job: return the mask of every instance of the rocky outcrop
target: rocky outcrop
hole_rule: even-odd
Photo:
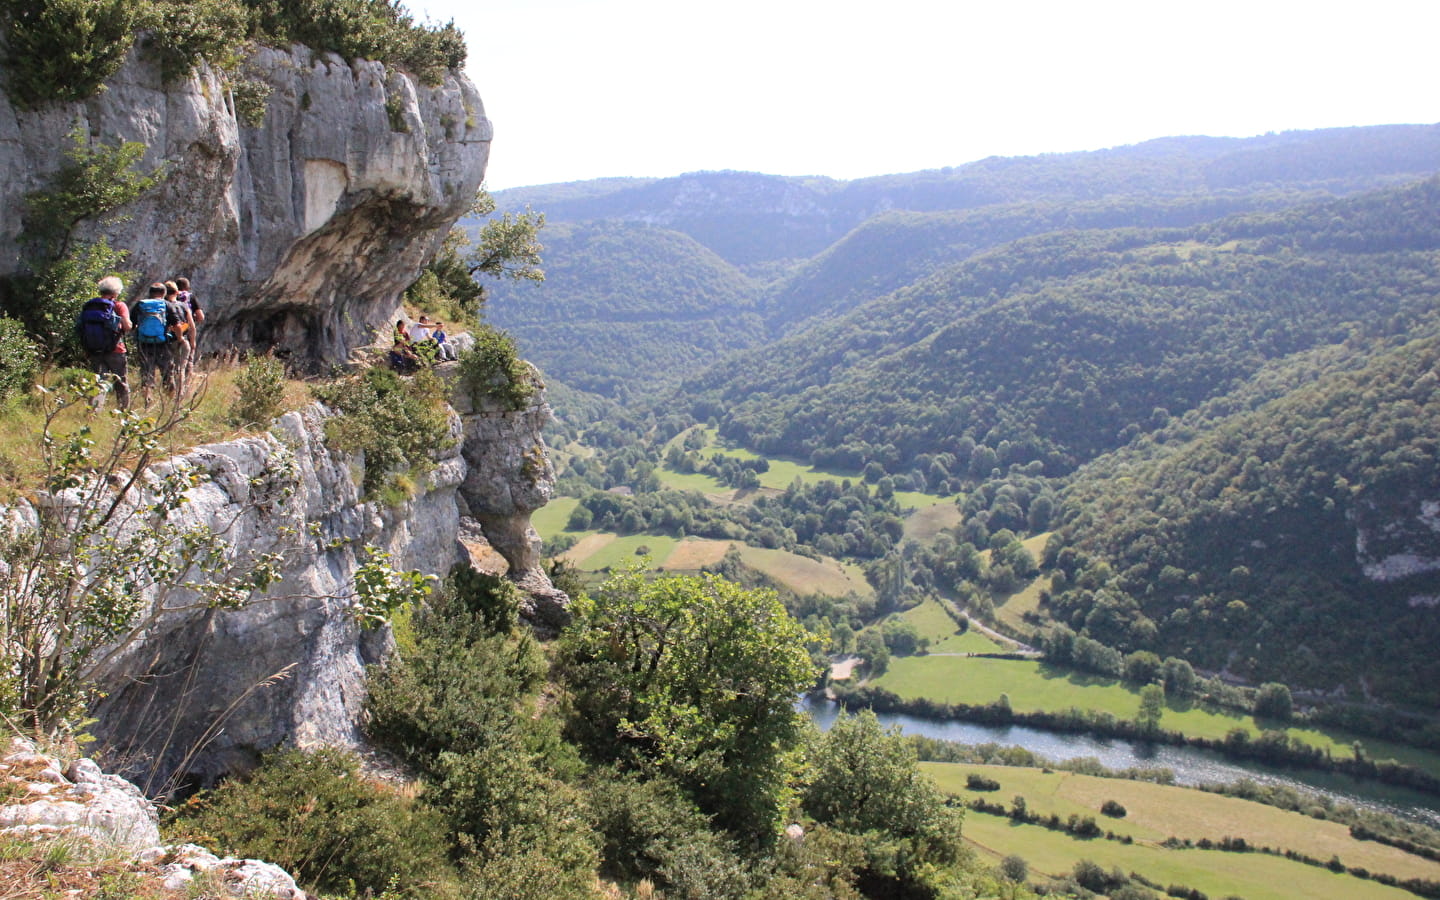
[[[306,900],[307,895],[282,868],[256,860],[218,857],[195,845],[161,846],[157,810],[134,785],[114,775],[104,773],[92,759],[78,759],[66,766],[57,758],[38,752],[34,744],[15,738],[7,755],[0,759],[0,778],[4,779],[12,799],[0,806],[0,834],[42,842],[62,841],[79,857],[89,853],[111,860],[129,860],[142,871],[150,871],[166,890],[185,891],[200,873],[208,876],[208,884],[222,886],[230,896],[276,900]]]
[[[1440,570],[1440,500],[1408,496],[1386,499],[1385,503],[1365,502],[1357,504],[1350,517],[1355,528],[1355,555],[1365,576],[1372,581],[1391,582]]]
[[[165,166],[166,181],[126,209],[130,220],[104,229],[112,245],[130,251],[125,264],[147,281],[184,274],[191,278],[208,312],[203,350],[231,346],[268,348],[317,365],[343,361],[353,347],[369,343],[454,222],[468,209],[484,176],[492,130],[477,91],[465,77],[454,73],[433,89],[376,62],[345,60],[297,46],[289,49],[260,48],[246,65],[246,73],[271,87],[262,126],[240,125],[222,77],[204,65],[186,81],[165,85],[157,66],[137,49],[101,92],[84,101],[20,113],[0,96],[0,278],[23,268],[18,239],[26,193],[44,186],[62,163],[69,132],[78,124],[98,142],[138,141],[146,144],[145,167]],[[94,237],[100,231],[93,223],[80,225],[80,237]]]
[[[324,445],[325,409],[319,405],[280,418],[271,433],[199,448],[166,464],[205,473],[181,514],[221,533],[235,552],[278,554],[284,563],[282,579],[262,597],[237,609],[190,609],[165,615],[107,669],[107,694],[96,710],[96,732],[114,766],[153,796],[247,769],[261,752],[280,745],[358,747],[366,666],[383,660],[392,645],[388,629],[364,630],[354,612],[354,577],[370,546],[389,554],[394,567],[443,577],[451,565],[492,544],[507,573],[527,592],[526,618],[550,629],[564,620],[569,598],[552,588],[538,564],[528,514],[549,498],[553,476],[539,432],[549,411],[541,399],[524,411],[490,414],[468,400],[450,422],[453,444],[436,452],[435,465],[412,498],[394,507],[360,497],[364,457],[337,452]],[[173,598],[177,608],[191,598]]]

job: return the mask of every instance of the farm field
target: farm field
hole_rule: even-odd
[[[930,598],[915,607],[898,614],[899,618],[915,626],[920,636],[930,640],[929,653],[989,653],[1000,652],[1004,649],[988,637],[973,629],[960,633],[951,617],[943,610],[937,600]]]
[[[740,547],[742,561],[797,593],[823,593],[839,597],[852,593],[867,597],[873,595],[873,590],[856,567],[828,558],[815,560],[782,550],[752,547],[736,542],[692,538],[678,539],[664,535],[644,534],[622,536],[606,533],[584,533],[578,542],[560,557],[582,571],[595,572],[617,567],[648,554],[653,566],[658,570],[692,573],[719,562],[732,545]]]
[[[1343,824],[1316,819],[1251,801],[1179,787],[1028,768],[938,763],[923,763],[922,767],[944,790],[968,800],[977,797],[1010,805],[1016,795],[1025,797],[1027,808],[1041,815],[1055,814],[1064,819],[1071,815],[1092,816],[1103,829],[1131,837],[1138,843],[1157,845],[1170,837],[1194,840],[1239,837],[1253,845],[1292,850],[1323,861],[1337,856],[1346,866],[1357,866],[1403,878],[1440,879],[1440,864],[1376,842],[1355,840]],[[966,789],[965,776],[975,772],[1000,783],[998,791],[978,792]],[[1108,799],[1120,803],[1127,810],[1123,819],[1103,816],[1099,809]],[[1089,846],[1112,842],[1079,841],[1066,837],[1074,843]],[[967,830],[971,820],[984,814],[967,812]],[[1164,851],[1183,855],[1205,851]]]
[[[1134,719],[1139,707],[1139,691],[1117,679],[1068,670],[1036,660],[1015,660],[952,656],[926,655],[892,658],[888,671],[872,683],[907,699],[925,697],[943,702],[982,705],[996,701],[1002,693],[1008,695],[1012,707],[1016,712],[1061,711],[1071,708],[1105,711],[1121,719]],[[1257,736],[1262,729],[1252,717],[1230,712],[1216,712],[1185,704],[1168,703],[1160,721],[1161,729],[1182,731],[1185,735],[1220,739],[1232,729],[1242,728]],[[1353,735],[1309,728],[1288,728],[1285,733],[1328,751],[1338,758],[1352,756]],[[1385,758],[1392,748],[1404,761],[1434,771],[1440,770],[1440,759],[1423,751],[1364,740],[1369,756]]]
[[[816,560],[782,550],[741,545],[741,561],[798,593],[821,593],[836,597],[842,597],[852,593],[862,597],[872,596],[874,592],[857,566],[842,563],[827,556]]]
[[[963,831],[966,842],[995,860],[1017,853],[1029,862],[1032,879],[1037,875],[1059,876],[1069,873],[1077,861],[1088,858],[1105,868],[1139,873],[1161,885],[1182,884],[1201,891],[1211,898],[1240,897],[1250,900],[1413,900],[1414,895],[1404,890],[1274,856],[1256,853],[1232,853],[1215,850],[1172,850],[1140,843],[1126,845],[1110,840],[1081,840],[1034,825],[1015,825],[1008,818],[969,811],[966,815]]]
[[[767,457],[769,470],[757,474],[761,487],[772,491],[784,491],[797,479],[806,484],[825,480],[840,481],[858,481],[860,477],[857,473],[816,467],[796,460]],[[656,473],[664,485],[683,490],[699,490],[706,494],[733,495],[734,491],[711,476],[679,473],[663,465]],[[699,453],[705,456],[717,454],[743,460],[760,459],[760,455],[746,449],[722,446],[716,429],[696,425],[705,434],[705,444]],[[911,491],[897,491],[895,496],[902,509],[923,510],[938,506],[952,506],[954,498]],[[664,446],[663,453],[683,441],[689,431],[679,434]],[[958,523],[958,508],[954,514]]]

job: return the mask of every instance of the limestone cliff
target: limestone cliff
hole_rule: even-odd
[[[131,204],[128,222],[105,229],[112,245],[130,251],[126,264],[146,281],[183,274],[191,278],[209,314],[203,349],[234,345],[267,348],[318,364],[343,361],[354,346],[369,342],[396,307],[398,297],[471,202],[483,178],[492,130],[475,86],[455,73],[433,89],[376,62],[345,60],[297,46],[287,50],[260,48],[246,65],[247,74],[271,86],[262,126],[241,125],[221,77],[203,65],[186,81],[165,85],[156,64],[136,49],[103,91],[84,101],[18,113],[0,91],[0,277],[21,267],[18,237],[25,194],[43,186],[62,163],[68,134],[77,122],[100,142],[137,141],[146,144],[145,166],[165,165],[165,184]],[[81,226],[81,236],[95,236],[94,224]]]
[[[529,515],[549,498],[553,477],[539,432],[549,414],[542,397],[525,410],[506,411],[457,396],[460,412],[452,416],[452,446],[436,451],[435,466],[413,499],[393,507],[360,499],[363,456],[340,453],[324,445],[324,423],[330,412],[319,405],[280,418],[271,433],[198,448],[167,464],[198,469],[208,476],[191,494],[183,515],[223,532],[233,548],[284,554],[284,578],[262,598],[234,610],[197,610],[166,616],[105,675],[109,692],[98,708],[96,731],[113,766],[154,795],[185,783],[204,783],[252,764],[257,753],[280,745],[356,747],[366,665],[382,660],[390,647],[389,629],[363,630],[349,611],[355,572],[367,544],[392,554],[394,566],[443,576],[455,561],[485,556],[488,535],[510,576],[532,593],[524,612],[535,624],[549,628],[564,620],[566,597],[553,589],[539,567]]]

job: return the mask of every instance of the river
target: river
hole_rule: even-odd
[[[896,713],[876,713],[880,722],[887,727],[897,726],[905,733],[967,744],[1017,745],[1056,762],[1083,757],[1094,757],[1111,770],[1135,767],[1172,769],[1179,785],[1232,782],[1245,778],[1261,783],[1282,785],[1330,797],[1338,802],[1380,811],[1440,828],[1440,799],[1422,793],[1348,776],[1311,770],[1280,768],[1250,762],[1232,761],[1214,752],[1195,748],[1095,737],[1065,732],[1055,732],[1022,726],[992,726],[961,721],[937,720]],[[838,714],[839,706],[825,699],[806,699],[800,706],[821,728],[828,728]]]

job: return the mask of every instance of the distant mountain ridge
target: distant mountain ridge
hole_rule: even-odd
[[[845,181],[736,172],[704,172],[663,179],[611,179],[501,191],[495,196],[501,210],[531,205],[550,221],[547,283],[535,290],[501,284],[494,289],[487,314],[491,322],[515,333],[525,351],[545,370],[583,389],[624,400],[668,390],[726,356],[803,328],[820,317],[843,316],[860,305],[919,282],[943,267],[1026,236],[1077,228],[1186,227],[1237,213],[1274,211],[1317,199],[1398,183],[1440,171],[1440,125],[1402,125],[1275,134],[1254,138],[1165,138],[1110,150],[1008,159],[992,158],[954,168]],[[633,250],[648,240],[665,244],[637,267]],[[610,231],[591,226],[589,243],[563,227],[609,222]],[[614,226],[629,226],[632,246],[614,240]],[[627,332],[617,350],[616,325]],[[685,235],[685,241],[659,237],[666,233]]]

